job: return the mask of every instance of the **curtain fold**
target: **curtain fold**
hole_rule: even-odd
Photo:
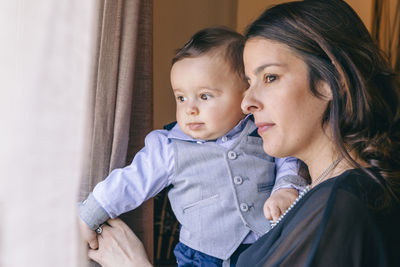
[[[384,53],[386,54],[396,73],[400,73],[400,0],[374,0],[373,5],[373,12],[372,31],[371,33],[373,38]]]
[[[147,133],[152,130],[153,107],[152,64],[152,0],[103,0],[99,6],[98,15],[98,30],[96,59],[92,81],[92,92],[91,115],[89,125],[91,125],[87,161],[80,188],[79,200],[84,199],[97,183],[103,180],[113,169],[122,167],[128,164],[136,153],[144,144],[144,138]],[[146,248],[152,258],[152,241],[153,209],[151,200],[133,213],[126,214],[122,217],[135,231],[144,242]]]

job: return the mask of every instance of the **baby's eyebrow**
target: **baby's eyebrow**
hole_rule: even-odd
[[[218,88],[213,87],[201,86],[203,87],[199,87],[198,90],[199,91],[207,90],[210,91],[217,92],[221,92],[222,90]]]
[[[176,93],[180,93],[183,91],[179,89],[173,89],[173,92]]]

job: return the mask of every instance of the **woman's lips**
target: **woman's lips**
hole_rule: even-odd
[[[258,128],[257,132],[258,132],[259,135],[261,135],[261,133],[265,132],[272,128],[272,127],[276,125],[273,123],[256,123],[256,125]]]
[[[187,125],[190,130],[197,130],[202,126],[205,124],[203,123],[188,123]]]

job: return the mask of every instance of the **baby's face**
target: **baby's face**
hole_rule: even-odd
[[[231,69],[229,65],[218,55],[208,55],[206,54],[198,57],[182,59],[174,64],[171,70],[171,82],[177,105],[176,112],[177,122],[184,133],[196,139],[207,140],[213,140],[229,132],[244,116],[240,106],[246,86],[245,82],[238,77]]]

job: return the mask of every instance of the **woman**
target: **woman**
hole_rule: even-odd
[[[359,266],[400,266],[398,251],[400,244],[400,228],[399,189],[400,182],[399,109],[399,87],[389,66],[375,46],[363,24],[352,9],[343,1],[333,1],[308,1],[283,4],[268,10],[248,28],[243,56],[246,75],[250,85],[242,104],[242,110],[253,113],[266,152],[276,157],[291,156],[298,157],[307,165],[311,180],[309,189],[280,220],[272,231],[258,240],[255,244],[241,255],[238,266]]]
[[[299,158],[306,164],[302,167],[309,175],[310,186],[277,222],[274,228],[241,254],[237,266],[400,266],[400,208],[399,194],[400,182],[400,132],[399,85],[393,72],[374,44],[360,19],[344,1],[336,0],[293,2],[279,5],[267,10],[248,28],[243,56],[249,86],[242,104],[242,110],[253,114],[264,142],[263,147],[267,153],[276,157],[294,156]],[[126,225],[120,224],[113,228],[107,227],[105,232],[116,237],[120,246],[132,248],[127,243],[135,239],[133,233],[123,234]],[[91,257],[101,263],[112,254],[125,259],[120,250],[110,253],[110,242],[100,240],[99,251],[90,253]],[[133,251],[142,255],[135,260],[143,259],[143,249]],[[139,263],[131,261],[131,267]]]

